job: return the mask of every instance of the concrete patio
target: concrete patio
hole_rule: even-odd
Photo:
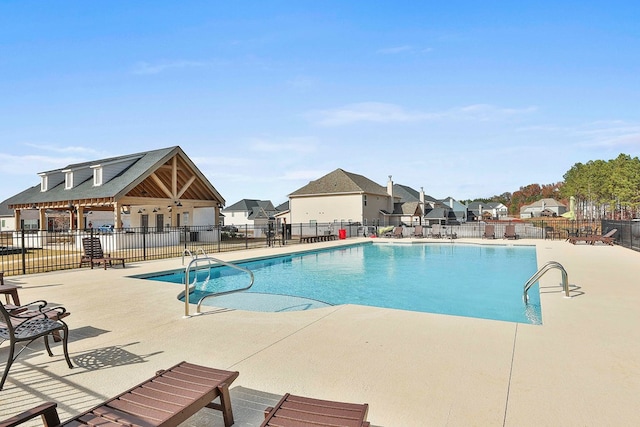
[[[241,373],[230,389],[237,427],[259,425],[264,408],[275,403],[284,392],[370,405],[368,420],[375,426],[591,426],[639,424],[638,397],[640,393],[640,253],[619,247],[580,245],[548,240],[488,241],[459,239],[456,243],[536,245],[539,266],[550,260],[558,261],[568,270],[572,299],[563,298],[558,271],[546,274],[541,281],[542,326],[349,305],[297,312],[263,313],[205,307],[205,315],[183,319],[184,304],[175,298],[182,288],[174,284],[134,279],[126,276],[183,267],[180,259],[127,264],[127,268],[87,269],[6,278],[7,283],[19,284],[22,303],[39,299],[63,305],[73,314],[66,319],[71,329],[69,347],[74,369],[67,369],[60,344],[52,345],[55,357],[49,358],[40,342],[32,344],[17,360],[0,395],[0,420],[46,401],[57,401],[63,421],[183,360]],[[289,250],[338,246],[371,239],[341,241],[215,254],[220,259],[231,260],[284,253]],[[189,425],[223,425],[219,414],[206,408],[184,424]],[[7,344],[0,347],[2,367],[7,356]],[[443,244],[450,242],[423,239],[419,241]]]

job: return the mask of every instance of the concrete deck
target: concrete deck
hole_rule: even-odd
[[[181,267],[181,259],[131,264],[125,269],[86,269],[7,278],[6,282],[21,285],[20,296],[23,302],[41,299],[65,305],[72,315],[66,319],[71,329],[69,349],[75,369],[67,369],[60,344],[53,345],[54,358],[48,358],[41,342],[35,343],[18,358],[0,395],[0,420],[44,401],[57,401],[64,420],[152,376],[154,372],[183,360],[241,372],[230,389],[237,426],[259,425],[263,409],[287,392],[321,398],[371,404],[368,418],[374,426],[589,426],[639,425],[640,367],[640,253],[619,247],[574,245],[561,241],[465,241],[486,244],[536,244],[539,266],[552,259],[561,263],[568,270],[573,299],[562,298],[559,271],[547,273],[540,282],[543,322],[541,326],[348,305],[299,312],[269,313],[223,310],[207,307],[205,315],[183,319],[184,304],[177,300],[179,285],[133,279],[126,276]],[[184,424],[189,425],[222,425],[222,417],[206,408]],[[228,260],[285,252],[288,248],[273,248],[213,255]],[[342,241],[292,247],[305,249],[341,245]],[[1,368],[7,353],[6,343],[0,349]]]

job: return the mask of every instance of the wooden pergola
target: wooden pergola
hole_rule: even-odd
[[[219,221],[220,209],[225,202],[215,189],[179,147],[174,147],[162,161],[150,167],[141,174],[124,178],[129,180],[125,182],[110,195],[91,196],[91,188],[77,191],[71,190],[57,191],[55,200],[43,200],[35,190],[31,199],[26,194],[22,201],[8,204],[14,211],[16,225],[21,223],[21,211],[27,209],[38,209],[40,224],[47,224],[47,213],[52,211],[69,215],[71,230],[84,228],[83,220],[85,212],[104,211],[113,213],[115,227],[122,225],[122,213],[148,210],[171,212],[182,211],[186,212],[205,207],[214,208],[216,225]],[[179,214],[170,215],[171,226],[179,226]]]

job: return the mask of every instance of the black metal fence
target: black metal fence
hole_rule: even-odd
[[[38,273],[68,269],[79,268],[83,251],[82,238],[97,236],[104,252],[114,257],[122,257],[131,262],[179,257],[185,254],[207,254],[246,249],[296,244],[301,242],[340,238],[377,236],[380,229],[353,223],[318,223],[314,224],[291,224],[276,228],[274,224],[262,226],[198,226],[171,228],[86,229],[69,232],[56,232],[44,230],[24,230],[0,233],[0,270],[7,275]],[[640,221],[575,221],[552,218],[510,222],[502,221],[494,222],[495,237],[499,239],[504,236],[507,224],[513,224],[519,238],[540,239],[566,239],[570,236],[603,234],[614,228],[618,230],[614,237],[617,244],[640,252]],[[483,238],[487,222],[476,222],[457,225],[446,225],[442,236],[461,238]],[[412,236],[415,227],[405,227],[402,234],[406,237]],[[424,236],[429,236],[429,227],[424,227]]]
[[[125,258],[127,263],[132,262],[179,257],[185,254],[207,254],[245,249],[260,248],[300,243],[303,237],[318,236],[337,238],[355,237],[362,227],[349,223],[333,223],[329,224],[299,224],[276,227],[274,223],[261,226],[216,226],[164,227],[158,228],[146,227],[121,229],[105,228],[57,232],[45,230],[23,230],[0,233],[0,271],[4,271],[5,275],[29,274],[76,268],[80,268],[83,251],[82,239],[88,237],[97,237],[104,253],[114,257]]]

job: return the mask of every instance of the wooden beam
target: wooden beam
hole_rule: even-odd
[[[181,197],[188,189],[191,185],[196,179],[196,176],[192,176],[185,184],[177,195],[177,199],[181,198]]]
[[[151,175],[152,180],[159,186],[162,191],[167,197],[171,198],[173,195],[160,179],[154,172]]]

